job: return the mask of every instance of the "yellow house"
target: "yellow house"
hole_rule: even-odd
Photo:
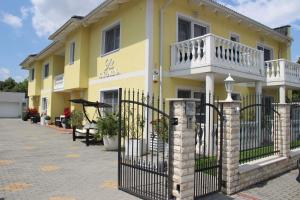
[[[117,105],[118,87],[139,89],[151,94],[153,93],[163,98],[201,98],[202,94],[215,94],[221,99],[225,99],[224,79],[230,74],[236,81],[233,97],[237,100],[242,95],[254,93],[268,95],[279,100],[282,104],[286,101],[286,97],[292,90],[300,87],[300,65],[290,62],[292,40],[289,25],[273,29],[238,13],[214,1],[208,0],[107,0],[84,17],[74,16],[48,38],[54,42],[38,54],[28,56],[21,64],[22,68],[29,70],[29,107],[35,107],[53,117],[61,115],[65,107],[76,108],[68,100],[75,98],[82,98],[92,101],[101,101]]]

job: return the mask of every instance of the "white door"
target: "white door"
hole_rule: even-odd
[[[15,118],[20,117],[21,113],[19,103],[11,102],[0,102],[0,118]]]

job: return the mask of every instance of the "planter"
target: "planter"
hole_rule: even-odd
[[[40,124],[40,125],[44,126],[45,124],[45,119],[44,118],[46,117],[41,117]]]
[[[147,141],[144,139],[126,139],[125,142],[125,155],[128,156],[141,156],[146,154],[147,150]]]
[[[112,136],[114,137],[110,137],[106,135],[102,137],[104,138],[103,139],[105,150],[109,151],[113,151],[118,150],[118,135]]]
[[[65,130],[66,128],[66,124],[65,123],[61,123],[62,126]]]
[[[166,152],[167,147],[168,149],[168,144],[163,141],[163,139],[159,138],[158,138],[156,134],[155,134],[151,136],[149,143],[149,149],[152,149],[153,146],[153,151],[158,152],[163,152],[164,148]]]
[[[48,126],[50,122],[50,120],[44,120],[46,126],[47,125]]]

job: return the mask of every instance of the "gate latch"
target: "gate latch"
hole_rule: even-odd
[[[172,118],[171,121],[171,125],[175,126],[178,125],[178,118]]]

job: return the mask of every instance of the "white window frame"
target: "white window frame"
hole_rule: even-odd
[[[49,77],[50,65],[51,64],[48,63],[44,64],[43,71],[43,78],[45,79]],[[48,74],[46,77],[46,66],[48,66]]]
[[[42,107],[42,112],[46,112],[47,114],[49,102],[48,99],[48,97],[42,97],[42,104],[41,109]],[[44,102],[45,104],[46,101],[46,108],[45,106]],[[45,99],[45,102],[44,101]]]
[[[178,31],[179,25],[178,27],[179,19],[185,20],[188,21],[192,22],[191,23],[191,38],[194,38],[194,26],[195,24],[198,25],[202,26],[207,28],[207,33],[208,35],[211,31],[211,24],[209,23],[208,22],[193,18],[193,17],[180,13],[176,13],[176,41],[178,42],[179,40],[178,35],[179,37]]]
[[[240,43],[240,35],[236,33],[232,32],[230,34],[230,38],[228,38],[232,41],[231,39],[232,37],[237,39],[237,41],[235,42]]]
[[[101,52],[100,54],[102,57],[116,52],[120,50],[121,48],[121,44],[122,44],[121,40],[122,32],[122,25],[120,20],[117,20],[117,21],[105,27],[101,30],[101,48],[100,52]],[[108,52],[105,52],[105,46],[106,36],[106,32],[119,25],[120,29],[119,44],[119,48]]]
[[[262,47],[263,49],[267,49],[270,50],[271,53],[270,58],[271,56],[270,60],[274,60],[274,48],[272,46],[262,43],[257,42],[257,47],[255,48]]]
[[[69,46],[69,64],[72,65],[74,64],[75,60],[76,43],[75,41],[72,41]]]
[[[99,90],[99,102],[103,102],[104,104],[104,97],[103,93],[108,92],[117,91],[118,95],[117,98],[119,98],[119,88],[121,87],[117,87],[115,88],[103,89]],[[113,113],[116,109],[118,109],[118,107],[116,108],[117,107],[113,107],[112,109]],[[117,104],[115,105],[118,105],[118,101]],[[104,111],[104,109],[101,110]]]

